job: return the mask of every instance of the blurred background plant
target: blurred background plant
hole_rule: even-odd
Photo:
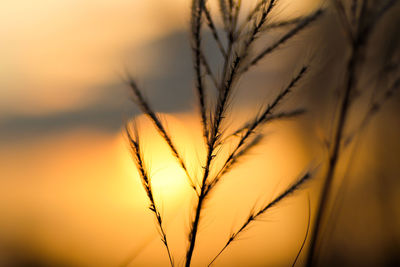
[[[343,80],[338,87],[338,98],[330,128],[331,130],[330,136],[327,140],[327,169],[324,177],[322,189],[316,211],[316,216],[312,231],[309,251],[306,266],[318,266],[318,257],[322,258],[323,237],[334,229],[339,209],[348,203],[341,201],[348,185],[348,172],[351,172],[354,159],[359,152],[359,145],[371,121],[381,109],[386,107],[388,101],[392,99],[400,87],[399,58],[398,40],[394,40],[389,36],[388,40],[382,39],[386,41],[393,42],[387,47],[379,51],[378,47],[382,46],[382,41],[374,39],[375,31],[384,30],[381,25],[386,23],[385,16],[398,6],[398,1],[393,0],[381,1],[353,0],[349,1],[333,0],[331,5],[341,26],[344,44],[345,65],[340,69],[344,70]],[[344,164],[345,170],[338,176],[339,161],[343,161],[341,156],[347,151],[349,156]],[[385,263],[389,265],[398,262],[398,257],[389,251]],[[339,180],[338,185],[334,188],[335,179]],[[395,243],[390,246],[398,247]],[[352,116],[355,110],[356,117]]]

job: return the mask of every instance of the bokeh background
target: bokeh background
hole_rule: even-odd
[[[152,214],[148,211],[146,197],[131,159],[127,141],[123,133],[123,124],[134,116],[138,116],[153,177],[154,187],[167,222],[167,230],[177,262],[182,263],[191,213],[194,199],[182,173],[163,142],[134,106],[126,81],[127,72],[133,76],[164,119],[179,148],[195,172],[202,154],[200,128],[194,99],[192,65],[188,30],[190,5],[189,0],[41,1],[22,1],[2,0],[0,12],[0,164],[0,266],[167,266],[168,259],[160,241]],[[290,97],[284,107],[306,107],[308,112],[303,118],[271,124],[265,131],[267,138],[229,177],[212,196],[202,219],[200,237],[194,257],[194,266],[205,266],[221,247],[231,231],[239,225],[254,205],[259,206],[273,198],[301,173],[311,166],[319,165],[313,180],[304,189],[257,222],[216,261],[216,266],[290,266],[303,240],[308,220],[308,197],[315,208],[326,158],[326,147],[346,55],[344,37],[334,13],[328,12],[323,18],[283,47],[240,81],[237,96],[227,127],[235,127],[257,112],[262,100],[270,101],[303,64],[313,58],[311,72]],[[323,259],[326,266],[380,266],[398,263],[400,246],[399,154],[400,150],[399,97],[397,93],[371,122],[352,146],[345,151],[338,173],[347,181],[330,228],[326,232]],[[399,55],[398,5],[379,26],[373,40],[367,69],[361,84],[368,89],[373,67],[386,57],[394,58]],[[322,4],[318,0],[296,1],[283,1],[274,17],[277,21],[307,14]],[[362,97],[354,112],[349,129],[355,128],[364,109]],[[215,47],[206,44],[206,52],[218,67],[218,57]],[[262,40],[267,43],[284,32],[279,30]],[[252,5],[254,1],[243,1],[245,8]],[[204,43],[212,43],[208,33]]]

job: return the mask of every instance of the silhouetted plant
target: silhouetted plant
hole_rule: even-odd
[[[130,79],[129,84],[132,90],[136,104],[152,123],[169,147],[172,154],[185,172],[190,185],[197,198],[188,236],[188,246],[186,251],[185,266],[190,266],[198,234],[200,221],[204,206],[210,194],[224,177],[237,163],[244,156],[262,140],[261,128],[272,121],[295,117],[303,113],[304,109],[294,109],[282,112],[277,111],[290,93],[304,77],[309,69],[308,65],[301,68],[297,73],[277,95],[271,103],[265,103],[261,110],[256,111],[256,115],[231,135],[226,134],[223,130],[226,118],[230,116],[230,105],[234,96],[234,92],[239,89],[237,85],[238,80],[270,54],[278,49],[319,17],[323,13],[320,9],[309,15],[286,21],[272,22],[270,18],[279,0],[257,0],[255,7],[248,12],[243,20],[239,19],[241,8],[241,0],[218,0],[220,14],[223,25],[221,31],[215,22],[210,8],[205,0],[192,0],[190,19],[191,42],[197,101],[202,128],[203,141],[206,148],[206,155],[202,169],[202,176],[199,180],[191,176],[184,159],[178,150],[172,138],[150,104],[144,97],[134,80]],[[150,209],[156,219],[163,244],[167,250],[171,266],[175,265],[164,228],[163,219],[155,202],[151,185],[151,179],[142,158],[142,154],[147,152],[142,151],[138,132],[133,121],[134,130],[127,124],[126,131],[131,146],[132,154],[150,203]],[[210,263],[211,265],[224,250],[251,224],[270,209],[297,191],[312,176],[310,169],[270,202],[251,212],[239,229],[232,233],[225,245]],[[223,58],[222,66],[219,77],[213,73],[202,43],[203,29],[206,24]],[[267,33],[275,27],[292,27],[257,54],[253,53],[253,48],[259,37]],[[213,164],[221,148],[233,145],[233,148],[220,167]],[[208,87],[206,81],[207,78],[215,88]],[[212,93],[214,89],[218,92],[214,97]]]
[[[380,74],[377,79],[387,79],[390,84],[386,87],[374,88],[369,106],[366,112],[361,116],[359,127],[347,137],[345,133],[351,110],[359,96],[366,93],[368,86],[364,86],[360,85],[360,78],[366,66],[365,62],[367,54],[370,48],[370,40],[374,30],[383,17],[398,1],[394,0],[332,0],[331,3],[336,11],[345,34],[348,51],[349,52],[343,84],[340,90],[340,98],[336,113],[338,115],[333,122],[334,126],[332,136],[329,147],[328,166],[324,181],[311,236],[310,246],[307,261],[307,266],[316,266],[321,245],[321,238],[323,226],[328,223],[327,216],[329,215],[328,203],[335,200],[335,196],[332,195],[332,187],[341,153],[344,149],[367,125],[380,108],[386,103],[400,86],[400,75],[393,70],[397,70],[399,61],[394,57],[380,66],[375,66]]]

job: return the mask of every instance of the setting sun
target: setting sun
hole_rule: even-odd
[[[400,132],[399,113],[400,65],[399,0],[113,0],[59,0],[55,1],[3,0],[0,15],[0,147],[0,267],[81,267],[226,266],[309,267],[400,266],[400,191],[399,176]]]

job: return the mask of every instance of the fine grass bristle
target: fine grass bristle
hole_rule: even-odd
[[[129,84],[135,97],[134,100],[135,102],[146,116],[152,121],[156,128],[171,150],[172,154],[177,160],[186,174],[192,188],[195,189],[194,181],[191,177],[183,159],[178,152],[171,138],[165,129],[161,121],[156,114],[147,101],[146,101],[134,80],[130,79]]]
[[[267,55],[271,53],[290,39],[299,33],[302,29],[306,28],[309,24],[316,20],[319,16],[323,14],[323,10],[319,9],[312,15],[302,20],[292,29],[285,34],[278,40],[274,43],[263,50],[257,55],[240,71],[245,72],[246,72],[253,66],[254,66]]]
[[[263,215],[269,210],[285,199],[290,195],[294,193],[311,177],[311,173],[306,173],[299,179],[295,183],[288,187],[285,191],[280,194],[270,202],[257,211],[252,211],[248,216],[247,220],[243,223],[239,229],[232,233],[224,246],[217,254],[212,260],[209,265],[213,264],[217,258],[221,255],[232,242],[236,240],[239,235],[245,231],[250,224],[256,221],[259,217]]]
[[[174,266],[174,262],[168,243],[166,233],[163,226],[163,220],[161,214],[158,209],[155,202],[152,188],[151,184],[151,180],[144,162],[140,144],[139,136],[137,126],[135,122],[133,124],[133,133],[127,124],[126,127],[126,132],[130,145],[132,154],[142,182],[143,187],[147,195],[148,199],[150,203],[149,210],[154,214],[159,230],[161,236],[161,240],[165,247],[167,251],[171,267]]]
[[[213,17],[215,15],[207,4],[207,0],[192,0],[191,5],[190,34],[194,76],[194,84],[204,144],[206,152],[201,165],[196,168],[202,170],[200,177],[196,182],[190,176],[183,157],[179,153],[171,135],[167,131],[157,114],[150,104],[143,96],[136,83],[131,79],[129,84],[134,95],[134,100],[136,104],[152,123],[169,147],[171,153],[186,173],[190,184],[196,194],[196,198],[188,235],[188,244],[184,261],[186,267],[191,266],[204,207],[212,190],[217,186],[227,172],[233,168],[255,147],[260,144],[263,138],[262,127],[273,121],[294,118],[304,113],[306,109],[290,109],[284,112],[276,111],[287,98],[307,72],[309,66],[302,67],[297,74],[287,82],[287,86],[277,94],[271,103],[263,103],[261,108],[255,117],[249,119],[245,125],[235,130],[233,135],[226,134],[225,129],[227,120],[232,117],[231,110],[236,91],[240,89],[238,81],[253,67],[268,54],[272,53],[299,33],[313,22],[322,14],[322,10],[295,20],[282,22],[276,27],[294,25],[293,29],[288,31],[271,46],[265,49],[259,54],[254,55],[252,52],[258,41],[274,27],[268,27],[271,16],[279,0],[259,0],[254,7],[243,16],[244,21],[240,21],[242,11],[241,0],[217,0],[223,29],[219,29]],[[126,130],[135,162],[140,174],[143,186],[151,204],[150,208],[157,220],[163,242],[168,252],[171,265],[174,265],[163,226],[163,221],[154,201],[150,180],[142,159],[139,141],[139,134],[136,130],[132,132],[127,126]],[[260,210],[252,212],[244,225],[230,237],[226,247],[252,222],[260,216],[299,189],[302,184],[312,176],[309,172]],[[214,74],[202,43],[204,27],[208,28],[219,52],[222,56],[221,68],[217,70],[218,77]],[[231,147],[233,143],[233,149],[223,160],[222,166],[215,164],[216,158],[223,148]],[[208,87],[207,78],[211,80],[212,84],[217,90],[215,97],[210,92]]]

